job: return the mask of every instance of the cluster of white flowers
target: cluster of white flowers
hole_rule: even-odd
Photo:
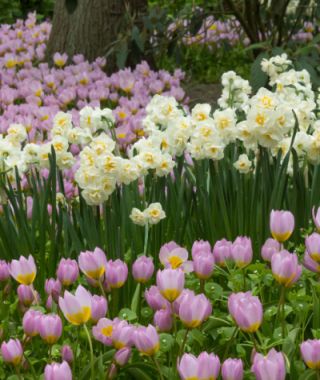
[[[252,96],[249,84],[233,72],[225,73],[222,78],[223,92],[218,102],[219,107],[216,111],[208,104],[196,104],[190,112],[179,105],[175,98],[155,95],[146,108],[146,116],[143,122],[144,136],[133,144],[126,152],[121,154],[112,133],[115,121],[110,109],[92,108],[88,106],[81,110],[79,127],[74,127],[70,113],[58,112],[54,119],[49,141],[42,143],[29,142],[27,129],[19,124],[11,125],[5,136],[0,134],[0,172],[17,167],[20,173],[27,171],[29,167],[48,168],[50,153],[54,147],[57,164],[60,169],[73,169],[76,181],[82,191],[82,195],[89,205],[98,205],[106,201],[117,186],[126,185],[144,176],[150,171],[157,176],[165,176],[171,173],[179,156],[183,156],[197,160],[204,159],[221,160],[224,156],[225,148],[231,143],[242,140],[244,151],[233,166],[243,174],[255,169],[248,156],[255,156],[258,146],[268,148],[274,156],[280,151],[284,154],[288,153],[297,119],[299,130],[296,134],[293,146],[298,154],[301,164],[307,160],[312,163],[320,163],[320,122],[317,118],[316,109],[318,100],[313,92],[309,75],[306,70],[297,71],[291,68],[292,63],[284,53],[283,55],[262,61],[262,68],[270,77],[269,84],[272,90],[262,88]],[[135,210],[135,218],[145,222],[145,218]],[[78,145],[79,154],[72,154],[74,145]]]
[[[133,208],[130,215],[130,219],[136,224],[141,226],[145,226],[147,224],[156,224],[166,217],[166,215],[160,203],[156,202],[157,203],[152,203],[143,211],[142,211],[137,208]]]
[[[218,101],[219,107],[223,109],[229,108],[246,110],[246,105],[249,99],[252,89],[248,81],[242,78],[233,71],[230,71],[223,74],[221,82],[223,87],[221,96]]]

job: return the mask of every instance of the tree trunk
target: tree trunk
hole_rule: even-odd
[[[47,47],[47,61],[51,63],[54,52],[67,53],[69,58],[76,54],[83,54],[87,60],[92,61],[99,57],[104,57],[109,47],[117,38],[120,24],[126,11],[129,9],[130,13],[136,15],[136,25],[141,26],[142,15],[146,13],[147,9],[147,0],[132,0],[128,1],[122,0],[55,0],[55,6],[51,32]],[[108,70],[114,69],[115,63],[113,59],[108,58]]]

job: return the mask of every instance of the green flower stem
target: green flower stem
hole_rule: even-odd
[[[204,279],[200,279],[200,293],[206,294],[205,293],[205,281]]]
[[[90,350],[90,354],[91,370],[91,380],[94,380],[94,361],[93,350],[92,341],[90,335],[90,333],[85,323],[84,325],[84,329],[87,336],[88,341]]]
[[[247,288],[246,283],[246,269],[244,268],[242,268],[243,280],[243,291],[246,292],[246,286]]]
[[[114,318],[117,316],[118,311],[119,293],[119,289],[115,288],[114,287],[111,291],[111,317]]]
[[[22,377],[20,371],[20,365],[18,365],[15,367],[17,376],[19,380],[22,380]]]
[[[282,337],[284,340],[285,334],[285,296],[286,288],[283,286],[281,286],[280,296],[279,301],[278,309],[278,313],[280,317],[281,323],[281,329]]]
[[[190,330],[191,329],[187,328],[186,332],[184,336],[184,337],[179,353],[179,359],[182,355],[184,350],[185,345],[187,341],[188,334]]]
[[[143,254],[146,255],[148,246],[149,229],[149,223],[146,223],[145,228],[144,241],[144,245]]]
[[[255,351],[258,352],[259,352],[259,348],[255,337],[254,334],[255,333],[250,333],[250,335],[252,338],[253,343]]]
[[[103,287],[103,285],[101,281],[101,280],[100,278],[98,282],[100,290],[103,297],[107,300],[107,297],[105,291]]]
[[[155,365],[159,374],[159,378],[162,380],[164,380],[160,366],[158,361],[155,357],[151,357],[153,362],[154,362]]]
[[[229,350],[231,346],[231,345],[236,337],[237,333],[238,335],[239,329],[238,327],[235,327],[231,337],[228,342],[224,353],[223,356],[223,360],[227,357]]]
[[[316,371],[317,380],[320,380],[320,371],[318,368]]]

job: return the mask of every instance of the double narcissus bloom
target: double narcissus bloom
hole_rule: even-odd
[[[285,250],[276,253],[272,255],[271,262],[271,267],[273,275],[277,282],[286,287],[290,287],[300,278],[302,271],[302,266],[298,262],[298,258],[296,254],[292,254]]]
[[[7,342],[3,342],[1,345],[1,353],[4,361],[8,363],[12,364],[15,366],[19,365],[23,356],[23,349],[21,344],[19,340],[17,339],[11,339]]]
[[[47,364],[45,368],[44,375],[44,379],[47,380],[62,380],[60,379],[67,380],[72,380],[72,373],[71,369],[69,365],[66,361],[61,362],[63,363],[55,363]]]
[[[212,306],[210,301],[206,298],[204,294],[197,295],[187,294],[183,299],[179,307],[179,317],[183,324],[188,328],[195,328],[199,326],[211,315],[212,311]]]
[[[267,356],[263,356],[262,354],[256,353],[253,360],[253,364],[251,370],[255,375],[257,380],[284,380],[286,376],[286,370],[284,357],[282,353],[278,352],[274,349],[273,349],[268,352]]]
[[[133,277],[136,281],[144,284],[145,283],[151,278],[154,272],[154,266],[152,258],[144,255],[142,255],[135,260],[132,266],[132,273]]]
[[[319,370],[320,368],[320,340],[316,339],[310,340],[310,339],[306,341],[305,341],[300,345],[300,349],[302,357],[307,366],[312,369],[316,369]]]
[[[33,282],[36,276],[37,271],[34,259],[31,255],[28,256],[30,257],[26,258],[24,256],[20,256],[19,260],[12,260],[9,270],[11,275],[15,280],[21,284],[26,285],[31,285]]]
[[[271,233],[274,239],[281,243],[282,243],[289,239],[294,229],[295,225],[294,216],[290,211],[276,210],[272,210],[270,216],[270,227]]]
[[[179,374],[182,380],[199,380],[206,379],[215,380],[218,378],[220,370],[220,361],[218,357],[212,353],[202,352],[198,357],[191,354],[184,354],[181,358],[177,365]]]
[[[66,290],[63,297],[59,297],[59,305],[66,319],[71,323],[75,325],[79,325],[84,324],[89,320],[91,316],[92,302],[92,297],[90,293],[83,287],[79,285],[74,295],[67,291]]]
[[[81,252],[78,259],[79,266],[82,272],[89,278],[96,280],[100,280],[105,272],[107,263],[106,255],[101,249],[97,247],[94,251],[89,251]]]
[[[170,302],[174,301],[181,293],[184,287],[185,278],[184,273],[181,269],[166,269],[157,271],[156,283],[157,281],[157,286],[161,294]]]
[[[231,294],[228,299],[228,306],[229,312],[236,323],[241,330],[252,333],[257,331],[262,323],[263,315],[263,310],[262,305],[258,297],[251,295],[253,294],[249,291],[245,293],[241,292]]]
[[[139,352],[143,354],[148,356],[152,356],[156,354],[159,350],[160,346],[159,340],[159,336],[154,326],[150,324],[146,327],[142,326],[136,328],[133,334],[133,340],[135,345]]]

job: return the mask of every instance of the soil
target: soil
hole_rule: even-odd
[[[221,94],[222,88],[221,84],[213,83],[210,84],[206,83],[184,83],[183,87],[187,95],[190,99],[189,104],[191,108],[198,103],[207,103],[211,104],[214,109],[217,105],[217,101]]]

